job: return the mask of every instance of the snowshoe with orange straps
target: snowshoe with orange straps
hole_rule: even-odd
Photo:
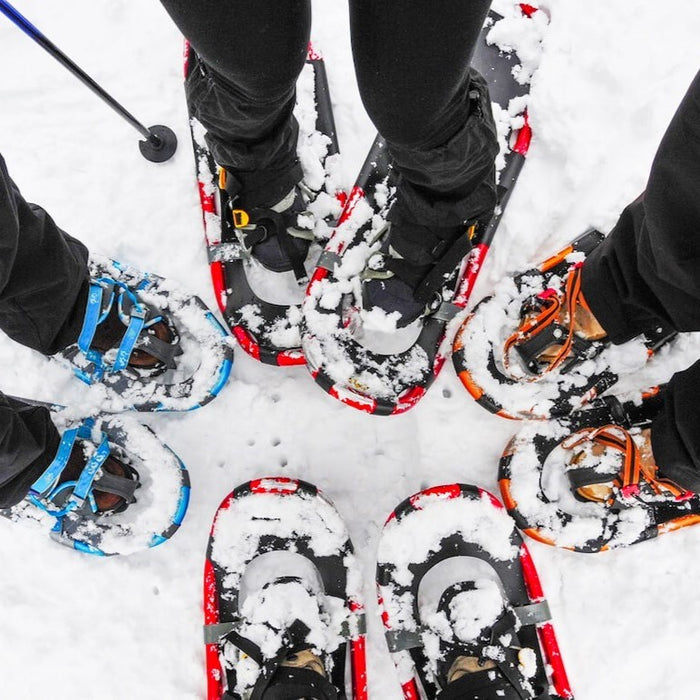
[[[652,457],[648,427],[663,405],[664,386],[644,394],[641,402],[623,401],[611,395],[597,399],[588,407],[559,420],[527,425],[511,440],[500,461],[499,480],[504,503],[520,529],[541,542],[581,552],[596,552],[633,544],[682,527],[700,522],[700,496],[664,477]]]
[[[660,325],[624,345],[624,352],[616,351],[591,313],[581,289],[581,273],[584,259],[604,238],[603,233],[590,229],[538,267],[503,280],[496,289],[494,295],[481,301],[461,327],[455,340],[453,362],[463,385],[478,403],[488,410],[507,418],[544,419],[567,414],[603,393],[617,382],[621,375],[640,369],[658,348],[675,336],[675,330]]]

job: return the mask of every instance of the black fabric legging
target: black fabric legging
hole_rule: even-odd
[[[495,204],[494,159],[498,149],[485,86],[470,73],[469,62],[491,0],[443,0],[437,8],[434,0],[415,0],[409,3],[398,0],[350,0],[350,25],[354,59],[361,95],[367,111],[385,140],[402,179],[394,216],[422,225],[454,226],[489,213]],[[303,66],[310,32],[311,9],[309,0],[165,0],[161,2],[202,59],[196,70],[191,71],[187,87],[189,103],[207,131],[209,144],[218,163],[235,175],[250,201],[268,205],[279,200],[300,179],[296,153],[296,124],[292,115],[296,80]]]
[[[679,331],[700,331],[700,73],[698,73],[668,127],[653,162],[646,191],[625,209],[612,232],[586,261],[583,267],[583,293],[593,312],[614,343],[622,343],[651,328],[663,324]],[[652,424],[652,445],[655,457],[666,475],[692,490],[700,490],[700,360],[687,370],[676,374],[671,380],[663,412]]]
[[[82,325],[88,292],[87,248],[61,230],[43,209],[24,200],[8,173],[4,159],[0,156],[0,329],[19,343],[46,354],[53,354],[76,341]],[[0,507],[8,507],[23,499],[30,486],[48,465],[56,453],[59,437],[46,408],[29,405],[0,394]]]

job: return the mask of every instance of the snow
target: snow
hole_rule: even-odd
[[[407,495],[437,483],[472,482],[496,492],[496,462],[517,425],[488,414],[467,396],[448,363],[426,398],[404,416],[379,419],[340,405],[315,386],[303,368],[280,369],[259,365],[238,350],[231,382],[212,404],[191,414],[146,416],[144,420],[180,455],[191,473],[193,491],[189,514],[172,541],[148,552],[104,561],[70,552],[30,529],[0,521],[4,565],[0,571],[3,627],[0,633],[0,668],[3,696],[33,700],[48,686],[54,699],[147,700],[155,695],[180,700],[202,698],[205,684],[201,603],[202,566],[211,519],[223,495],[247,479],[278,473],[315,482],[328,493],[347,522],[363,568],[369,628],[369,677],[372,696],[393,700],[401,697],[376,614],[373,579],[378,535],[387,514]],[[176,130],[181,146],[171,162],[154,166],[139,156],[136,134],[2,16],[0,42],[12,68],[1,74],[0,151],[26,197],[45,206],[60,225],[98,252],[137,265],[189,288],[216,308],[209,277],[182,89],[180,36],[158,3],[117,0],[47,2],[24,0],[18,9],[146,123],[165,123]],[[533,79],[529,114],[535,133],[527,162],[473,298],[482,298],[504,272],[543,258],[590,225],[609,231],[621,209],[642,190],[659,139],[700,63],[700,6],[691,0],[579,2],[548,0],[551,17],[539,68]],[[688,528],[650,542],[596,556],[576,554],[529,542],[550,604],[569,677],[578,700],[694,697],[697,693],[691,669],[700,640],[698,582],[700,572],[700,528]],[[334,176],[350,186],[375,134],[362,108],[353,75],[345,3],[315,1],[314,45],[326,55],[342,156]],[[41,399],[77,403],[90,395],[64,369],[1,337],[2,391]],[[669,357],[677,370],[697,359],[697,344],[683,338]]]

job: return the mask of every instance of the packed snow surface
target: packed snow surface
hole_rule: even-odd
[[[192,501],[182,529],[164,546],[128,557],[103,560],[71,552],[33,530],[2,520],[0,527],[3,562],[0,583],[3,611],[0,656],[3,698],[34,700],[48,686],[54,700],[201,699],[205,693],[201,598],[202,564],[212,516],[224,495],[244,480],[276,473],[312,480],[327,492],[345,519],[362,563],[368,616],[370,693],[383,700],[402,697],[384,642],[375,604],[373,579],[378,535],[387,514],[406,496],[434,483],[472,482],[496,492],[497,458],[518,426],[487,413],[470,399],[448,365],[423,401],[405,415],[380,419],[343,406],[315,386],[304,369],[261,366],[238,351],[230,383],[213,403],[191,414],[149,416],[144,419],[183,459],[192,477]],[[19,10],[147,124],[164,123],[175,129],[181,144],[173,160],[159,166],[140,157],[136,134],[7,20],[0,16],[0,46],[9,66],[1,75],[0,152],[28,200],[43,204],[62,227],[100,253],[154,272],[192,291],[217,308],[210,282],[182,86],[181,37],[157,1],[110,0],[18,1]],[[550,19],[538,68],[532,79],[529,112],[535,138],[473,298],[486,296],[506,271],[523,269],[560,248],[590,225],[609,232],[622,208],[643,190],[659,139],[700,64],[700,4],[692,0],[610,0],[585,3],[547,0]],[[691,668],[700,644],[700,602],[700,528],[689,528],[637,546],[591,556],[530,544],[550,605],[571,683],[578,700],[674,700],[698,694]],[[346,3],[314,0],[314,42],[326,56],[342,156],[335,175],[351,187],[375,132],[362,107],[353,75]],[[92,394],[59,366],[1,337],[2,390],[6,393],[72,404],[92,413]],[[698,358],[697,344],[682,339],[666,353],[678,370]],[[610,662],[611,658],[634,661],[634,674]]]

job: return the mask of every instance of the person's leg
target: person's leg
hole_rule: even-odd
[[[186,88],[191,110],[206,129],[207,142],[217,163],[232,175],[245,193],[248,206],[270,206],[284,197],[303,178],[296,152],[298,126],[293,116],[296,81],[304,65],[310,32],[311,12],[310,0],[198,0],[162,0],[162,4],[193,47],[199,59],[189,71]]]
[[[9,176],[4,159],[0,155],[0,329],[17,342],[46,354],[53,354],[75,342],[82,326],[88,291],[87,250],[81,243],[59,229],[50,216],[38,206],[26,202]]]
[[[385,140],[401,180],[390,219],[428,227],[454,227],[476,219],[488,219],[496,203],[494,159],[499,149],[485,82],[468,67],[491,0],[444,0],[440,3],[424,0],[407,3],[400,0],[353,0],[349,5],[354,62],[363,103],[379,132]]]
[[[583,267],[583,294],[593,313],[614,343],[622,343],[661,323],[683,332],[700,330],[700,199],[697,194],[700,183],[700,72],[695,78],[665,133],[654,160],[647,188],[644,194],[626,208],[612,232],[588,257]]]
[[[44,407],[30,405],[0,394],[0,508],[7,508],[17,504],[26,496],[32,483],[36,481],[55,457],[60,440],[59,434],[50,417],[50,412]]]
[[[654,458],[663,476],[671,479],[690,491],[700,493],[700,410],[698,406],[698,396],[700,392],[700,360],[686,370],[675,374],[667,386],[661,412],[654,420],[651,427],[651,439]]]

